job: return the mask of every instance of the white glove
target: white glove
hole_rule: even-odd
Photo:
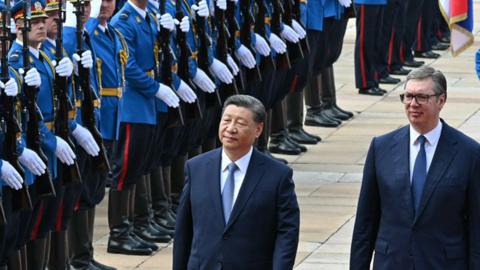
[[[15,96],[18,94],[18,86],[16,82],[13,78],[11,78],[5,83],[2,82],[4,81],[0,81],[0,88],[4,89],[4,93],[8,96],[14,97]]]
[[[202,0],[197,4],[199,5],[195,5],[195,4],[191,6],[194,11],[198,14],[198,16],[206,18],[209,16],[209,11],[208,6],[206,0]]]
[[[65,57],[56,65],[55,69],[57,74],[62,77],[70,77],[73,71],[73,64],[71,60],[67,57]]]
[[[194,91],[182,80],[181,81],[179,87],[177,90],[177,93],[180,98],[185,102],[190,103],[194,103],[197,98],[197,97]]]
[[[238,74],[239,70],[239,68],[237,64],[233,59],[230,54],[227,54],[227,62],[233,75],[236,76]]]
[[[90,15],[91,18],[98,18],[98,17],[100,13],[101,8],[102,0],[91,0],[90,4],[91,8]]]
[[[280,36],[288,41],[293,43],[297,43],[299,40],[299,35],[289,26],[284,24],[282,32],[281,31]]]
[[[69,165],[73,165],[74,163],[74,159],[76,159],[76,156],[73,151],[68,144],[68,143],[61,138],[57,136],[56,137],[56,145],[55,154],[60,161],[65,164]]]
[[[250,69],[254,68],[256,64],[256,61],[249,49],[248,49],[243,45],[241,45],[235,52],[236,57],[238,58],[242,65],[243,65]]]
[[[92,54],[90,50],[87,50],[82,53],[81,58],[77,53],[73,54],[74,64],[75,66],[78,65],[77,62],[80,61],[83,67],[87,69],[89,69],[93,67],[93,59]],[[75,68],[75,72],[78,73],[78,68]]]
[[[175,108],[179,106],[179,99],[172,89],[164,84],[160,83],[159,88],[155,96],[165,102],[169,107],[173,107]]]
[[[345,7],[349,7],[351,5],[352,1],[350,0],[338,0],[338,1],[340,4],[341,5]]]
[[[190,29],[190,23],[189,18],[188,16],[184,16],[180,23],[176,18],[175,20],[175,24],[178,25],[179,25],[180,30],[185,33],[188,33]]]
[[[16,190],[18,190],[22,188],[23,179],[13,166],[7,161],[2,159],[1,176],[2,180],[10,187]]]
[[[161,27],[166,29],[170,31],[171,31],[174,29],[175,25],[173,18],[169,13],[166,13],[160,16],[160,23]]]
[[[216,5],[219,9],[224,10],[228,9],[227,8],[227,1],[225,0],[216,0]]]
[[[209,93],[213,93],[215,90],[215,83],[208,77],[204,71],[199,68],[197,68],[197,71],[194,78],[191,80],[204,92]]]
[[[232,74],[229,70],[226,65],[219,61],[218,59],[214,58],[212,63],[209,68],[210,68],[213,74],[214,75],[222,82],[228,84],[232,83],[233,79],[233,75]]]
[[[66,12],[65,17],[66,15],[65,21],[63,25],[65,27],[71,27],[76,28],[76,14],[74,13],[76,9],[70,1],[66,1],[66,5],[65,12]]]
[[[36,176],[39,176],[45,173],[46,169],[46,165],[38,155],[33,151],[27,148],[24,148],[24,150],[18,159],[20,163]]]
[[[274,51],[280,54],[282,54],[286,52],[286,48],[287,48],[286,44],[276,35],[272,33],[271,32],[269,39],[270,44]]]
[[[301,25],[301,24],[296,21],[297,20],[292,19],[292,26],[294,30],[298,35],[300,39],[304,39],[306,35],[306,31],[305,30]]]
[[[36,68],[31,68],[26,74],[24,77],[24,80],[27,85],[33,87],[40,87],[41,83],[41,78]],[[18,72],[22,75],[24,74],[24,71],[21,67]]]
[[[256,41],[255,47],[256,51],[262,55],[263,56],[267,56],[269,55],[271,50],[265,39],[259,35],[260,34],[255,33]]]
[[[100,149],[98,145],[89,130],[88,130],[80,125],[77,124],[76,128],[72,131],[72,134],[75,139],[86,152],[91,156],[98,156]]]

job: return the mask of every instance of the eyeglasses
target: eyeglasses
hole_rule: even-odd
[[[439,96],[443,94],[434,94],[430,95],[426,94],[419,94],[415,95],[413,94],[408,93],[404,94],[400,94],[400,99],[402,103],[407,104],[411,103],[414,98],[417,104],[426,104],[428,103],[430,98],[435,96]]]

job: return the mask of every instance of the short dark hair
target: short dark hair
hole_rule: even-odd
[[[410,80],[422,80],[426,79],[431,78],[434,84],[434,86],[433,91],[438,95],[444,94],[446,98],[447,94],[447,86],[446,79],[444,75],[441,71],[437,70],[432,67],[428,66],[423,66],[416,70],[411,71],[407,76],[405,85],[406,87],[406,83]]]
[[[222,115],[226,107],[230,105],[236,105],[236,106],[245,108],[249,110],[253,113],[253,120],[257,123],[262,123],[265,121],[266,111],[264,105],[256,98],[252,96],[246,95],[234,95],[227,98],[227,99],[224,103],[222,111]]]

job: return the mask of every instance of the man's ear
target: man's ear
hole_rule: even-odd
[[[258,138],[261,134],[263,130],[264,126],[264,123],[262,122],[258,124],[257,124],[255,132],[255,133],[256,136],[254,137]]]

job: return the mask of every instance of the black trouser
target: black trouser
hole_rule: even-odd
[[[391,71],[402,67],[402,62],[400,59],[400,49],[405,29],[405,23],[406,1],[402,0],[392,0],[394,1],[389,1],[384,11],[383,21],[381,29],[382,41],[386,43],[383,45],[385,54],[381,59],[379,67],[380,77],[387,77]]]
[[[415,52],[423,52],[430,51],[432,48],[431,38],[433,35],[433,24],[435,13],[435,4],[436,0],[424,0],[422,8],[422,12],[419,20],[417,28],[416,39],[413,47]]]
[[[348,22],[348,18],[335,19],[334,17],[324,19],[324,32],[325,30],[327,35],[326,54],[326,60],[325,67],[329,66],[336,62],[340,56],[343,46],[343,42]]]
[[[405,16],[406,18],[405,31],[403,39],[403,43],[401,47],[402,49],[401,53],[402,55],[401,57],[402,61],[409,60],[413,59],[412,49],[416,39],[417,30],[419,19],[422,13],[422,11],[424,0],[408,0],[406,10]]]
[[[16,243],[19,236],[19,228],[25,225],[20,223],[20,211],[13,211],[12,204],[12,191],[9,187],[3,186],[2,189],[2,201],[4,208],[7,224],[0,228],[1,233],[0,238],[0,265],[5,265],[8,261],[8,257],[15,251],[17,247]]]
[[[142,124],[136,123],[121,123],[120,125],[119,138],[116,145],[114,153],[112,172],[113,183],[112,188],[119,190],[122,190],[125,186],[134,185],[138,180],[147,170],[151,164],[148,159],[152,150],[155,132],[155,125]]]
[[[377,69],[382,55],[378,51],[382,49],[381,43],[380,26],[383,21],[383,16],[384,5],[361,5],[355,5],[357,17],[356,18],[356,28],[355,59],[355,69],[356,87],[359,89],[366,89],[378,86],[379,75]]]

